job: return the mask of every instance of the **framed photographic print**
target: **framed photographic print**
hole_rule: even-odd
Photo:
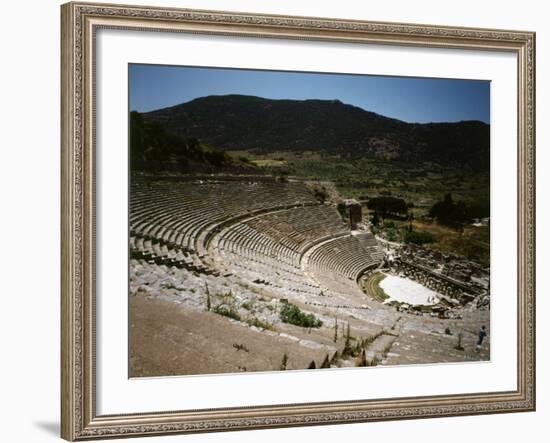
[[[62,11],[62,437],[69,440],[357,422],[535,410],[534,142],[535,35],[530,32],[464,28],[68,2]]]

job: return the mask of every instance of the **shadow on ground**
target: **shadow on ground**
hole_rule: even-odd
[[[50,421],[50,422],[45,421],[43,422],[36,422],[34,423],[35,427],[41,429],[45,432],[51,435],[59,436],[60,432],[60,426],[58,422],[54,422]]]

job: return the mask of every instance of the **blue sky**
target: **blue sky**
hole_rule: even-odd
[[[184,103],[201,96],[235,94],[251,95],[274,99],[336,99],[382,115],[409,122],[453,122],[463,120],[478,120],[490,123],[490,82],[486,81],[357,75],[330,74],[189,67],[131,64],[129,68],[129,90],[130,110],[144,112]]]

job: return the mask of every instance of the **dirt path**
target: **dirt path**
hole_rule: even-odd
[[[477,310],[463,312],[464,320],[446,320],[397,312],[393,309],[375,302],[363,295],[350,294],[346,297],[310,295],[288,293],[289,301],[305,313],[313,315],[324,323],[318,328],[306,328],[282,322],[280,317],[281,295],[269,286],[244,284],[235,277],[218,277],[211,275],[196,275],[186,270],[148,264],[141,261],[134,263],[134,278],[131,282],[130,313],[130,377],[227,373],[250,371],[279,371],[286,353],[286,370],[307,369],[313,361],[318,369],[327,356],[332,367],[355,367],[363,364],[363,349],[368,364],[390,365],[489,360],[490,342],[489,311]],[[207,310],[208,293],[213,307],[220,305],[224,296],[233,308],[239,321]],[[476,333],[482,325],[487,325],[489,335],[480,352],[475,352]],[[463,350],[456,349],[459,332],[463,334]],[[345,344],[349,329],[350,342]]]
[[[307,341],[290,334],[270,331],[260,331],[210,312],[194,311],[171,302],[138,295],[130,298],[130,317],[132,321],[130,329],[130,377],[193,374],[206,374],[231,372],[279,370],[285,353],[287,357],[287,369],[306,369],[312,360],[319,366],[326,355],[334,352],[330,346],[311,347]]]

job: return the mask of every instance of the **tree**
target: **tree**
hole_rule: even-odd
[[[450,193],[446,193],[443,200],[435,203],[429,211],[429,215],[437,219],[442,224],[453,226],[459,226],[467,221],[467,209],[465,203],[461,201],[455,203]]]
[[[208,162],[217,167],[221,167],[223,164],[229,160],[228,156],[225,152],[217,151],[206,151],[204,155],[205,158]]]
[[[415,244],[420,245],[433,242],[434,238],[432,234],[428,232],[424,232],[412,231],[406,230],[408,231],[404,231],[404,243],[411,243]]]
[[[366,357],[366,351],[363,349],[361,352],[360,356],[357,361],[357,366],[360,367],[364,367],[368,366],[368,363]]]
[[[323,204],[329,198],[329,194],[325,186],[319,185],[318,186],[317,184],[313,186],[313,192],[315,199],[320,202],[319,203]]]
[[[331,359],[330,360],[330,365],[337,365],[339,358],[340,360],[340,355],[338,351],[335,351],[335,352]]]
[[[310,328],[318,328],[322,326],[322,320],[318,319],[312,314],[307,314],[301,311],[297,306],[290,303],[285,303],[282,307],[280,311],[280,319],[285,323],[293,324],[293,325]]]
[[[341,217],[345,219],[346,217],[346,206],[344,202],[339,202],[337,205],[337,209],[341,216]]]
[[[367,207],[372,210],[379,214],[383,219],[389,216],[403,217],[407,215],[408,211],[408,206],[405,200],[403,199],[391,196],[378,196],[380,197],[371,198],[368,202]]]
[[[157,171],[188,172],[190,167],[209,170],[216,169],[232,164],[230,157],[224,152],[203,145],[198,139],[191,137],[184,137],[168,133],[159,123],[149,120],[136,111],[131,111],[130,116],[130,165],[132,171]]]
[[[456,350],[463,351],[464,349],[464,347],[462,345],[462,341],[463,335],[462,331],[458,333],[458,337],[457,344],[455,347]]]
[[[281,363],[280,368],[280,370],[285,370],[287,369],[288,357],[286,353],[284,353]]]
[[[351,341],[350,328],[349,321],[347,325],[347,330],[344,348],[342,352],[343,357],[344,356],[348,356],[353,354],[353,350],[351,346]]]
[[[209,284],[205,283],[206,295],[207,295],[206,302],[207,311],[210,311],[211,309],[211,301],[210,294],[209,290],[208,285]]]
[[[378,227],[380,222],[380,219],[377,211],[375,211],[373,216],[372,219],[372,225],[376,227]]]
[[[308,367],[308,369],[316,369],[316,366],[315,361],[312,360]]]

